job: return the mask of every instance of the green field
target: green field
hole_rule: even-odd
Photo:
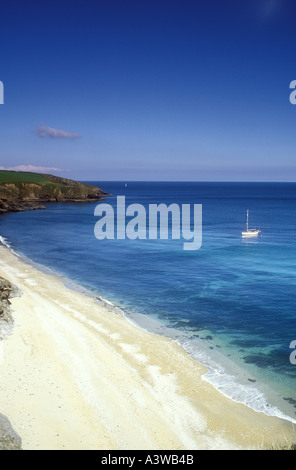
[[[50,183],[52,184],[52,181],[51,181],[44,176],[43,175],[29,172],[13,171],[0,170],[0,184],[3,183],[33,183],[42,185]]]

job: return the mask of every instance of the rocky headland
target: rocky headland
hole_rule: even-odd
[[[0,170],[0,213],[12,212],[45,208],[44,203],[51,202],[76,202],[99,201],[103,200],[108,194],[98,187],[68,179],[51,175],[36,173],[8,171]]]

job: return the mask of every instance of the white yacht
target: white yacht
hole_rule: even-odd
[[[246,231],[242,231],[242,237],[244,238],[257,237],[259,235],[260,231],[259,229],[249,229],[249,210],[247,210],[247,216]]]

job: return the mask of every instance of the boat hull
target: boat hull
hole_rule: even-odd
[[[248,231],[244,231],[242,232],[242,236],[243,238],[247,238],[258,237],[258,236],[260,232],[259,230],[250,231],[252,230]]]

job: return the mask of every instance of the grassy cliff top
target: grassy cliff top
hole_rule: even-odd
[[[42,185],[49,184],[65,185],[84,184],[78,182],[74,180],[68,179],[62,177],[58,177],[53,175],[45,174],[30,172],[16,171],[0,170],[0,184],[16,184],[21,183]],[[89,184],[85,186],[90,186]]]
[[[69,179],[48,174],[44,174],[31,172],[16,171],[0,170],[0,186],[7,185],[17,185],[15,186],[24,185],[35,184],[41,186],[49,185],[54,186],[59,186],[60,188],[71,187],[73,188],[74,186],[82,188],[91,192],[95,192],[99,191],[103,193],[101,189],[91,185],[73,180]]]
[[[46,176],[41,174],[29,172],[15,171],[0,170],[0,184],[3,183],[26,183],[45,184],[51,182]]]

